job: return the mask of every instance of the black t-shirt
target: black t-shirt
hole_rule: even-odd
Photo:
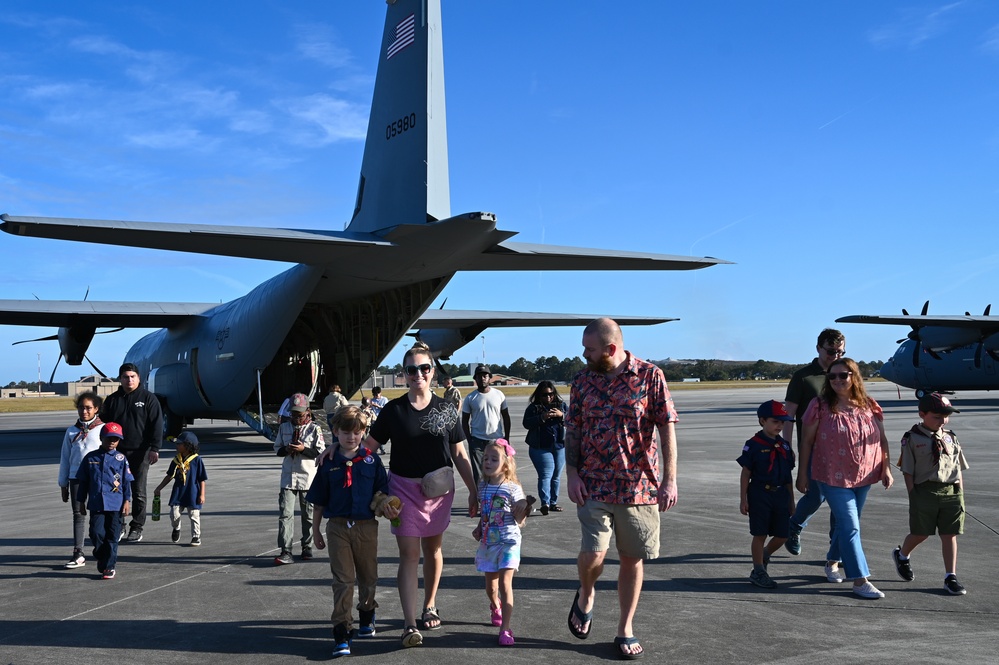
[[[414,409],[406,394],[389,402],[382,410],[378,418],[372,425],[369,435],[380,444],[391,442],[390,470],[394,474],[408,478],[421,478],[428,473],[445,466],[453,466],[450,445],[464,440],[464,435],[455,406],[432,394],[428,407],[421,410]]]

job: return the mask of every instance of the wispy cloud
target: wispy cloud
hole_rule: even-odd
[[[869,31],[868,41],[877,47],[890,48],[901,46],[913,49],[918,48],[925,42],[944,33],[949,27],[956,11],[966,4],[965,0],[946,4],[930,10],[910,8],[902,10],[898,20]]]
[[[296,50],[302,57],[332,68],[342,68],[352,64],[352,56],[348,50],[338,45],[332,30],[328,26],[321,24],[299,24],[294,27],[294,36],[296,43]]]
[[[989,29],[986,33],[982,45],[982,50],[988,52],[995,53],[999,53],[999,24]]]
[[[313,143],[317,141],[321,144],[326,144],[341,140],[362,139],[366,136],[367,111],[365,107],[323,94],[317,94],[288,100],[280,104],[288,114],[302,122],[309,129],[308,136],[301,136],[300,140],[305,144]]]

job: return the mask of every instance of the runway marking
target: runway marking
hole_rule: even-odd
[[[110,607],[116,604],[134,599],[148,594],[210,573],[217,572],[255,558],[267,556],[277,551],[277,548],[272,548],[257,555],[252,556],[214,568],[196,573],[187,577],[172,581],[166,584],[143,591],[87,610],[61,619],[60,622],[75,619],[84,615]]]

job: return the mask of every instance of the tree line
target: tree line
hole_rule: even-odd
[[[685,379],[698,379],[704,381],[753,380],[789,380],[793,372],[807,364],[790,364],[761,360],[754,361],[690,360],[677,361],[666,359],[653,362],[662,369],[668,382],[679,382]],[[579,356],[560,359],[554,356],[536,358],[533,362],[521,357],[508,365],[490,364],[493,373],[513,376],[525,379],[532,384],[545,379],[558,383],[569,383],[576,373],[585,367],[585,363]],[[884,363],[880,361],[858,361],[858,366],[866,379],[875,376]],[[444,369],[451,377],[468,374],[468,366],[442,363]],[[379,367],[379,372],[385,374],[402,373],[402,364],[398,364],[393,367],[387,366]]]

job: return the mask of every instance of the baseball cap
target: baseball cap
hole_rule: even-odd
[[[919,411],[925,413],[935,413],[944,415],[948,415],[954,413],[960,413],[960,411],[953,407],[949,399],[945,396],[939,393],[930,393],[919,399],[918,406]]]
[[[120,424],[113,422],[105,423],[100,435],[101,438],[114,438],[123,439],[123,431]]]
[[[309,407],[308,397],[301,393],[297,393],[291,396],[291,403],[290,412],[303,412],[308,411]]]
[[[771,418],[783,421],[793,421],[794,417],[789,415],[786,410],[784,403],[774,400],[770,400],[760,405],[757,411],[758,418],[766,419]]]
[[[199,446],[199,442],[196,436],[193,432],[187,431],[185,430],[175,438],[175,443],[182,443],[191,445],[195,446]]]
[[[492,375],[491,368],[487,365],[483,364],[479,364],[475,369],[474,374],[476,376],[480,374],[485,374]]]

